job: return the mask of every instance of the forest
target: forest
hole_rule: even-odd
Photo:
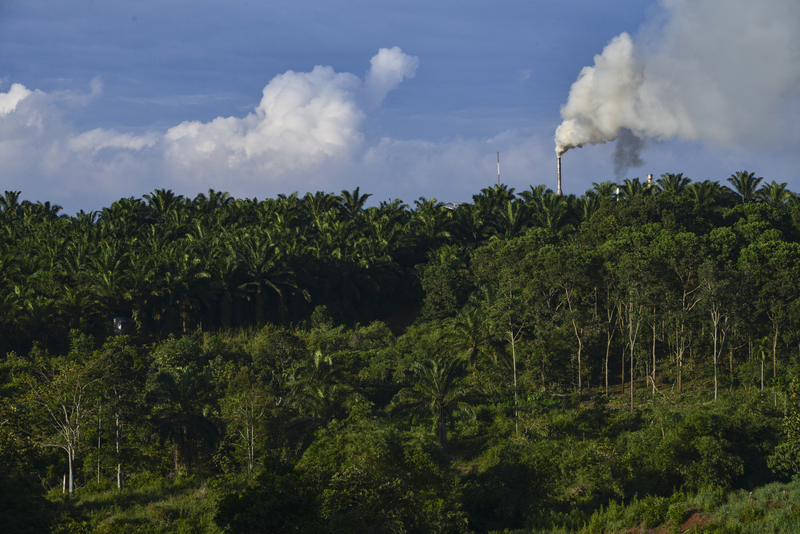
[[[63,215],[56,203],[21,201],[21,191],[7,191],[0,199],[0,521],[3,532],[106,533],[458,533],[765,532],[800,532],[800,198],[786,186],[742,170],[721,181],[694,181],[680,174],[663,174],[655,181],[596,182],[583,196],[557,194],[541,185],[519,192],[504,185],[489,186],[462,205],[446,205],[436,199],[369,201],[371,195],[356,190],[243,200],[212,190],[191,199],[166,190],[119,200],[97,212]],[[129,318],[130,332],[115,332],[115,318]]]

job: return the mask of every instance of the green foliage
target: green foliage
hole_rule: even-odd
[[[445,245],[436,251],[428,254],[429,262],[421,270],[420,280],[425,294],[425,300],[421,316],[425,320],[429,321],[451,316],[467,302],[471,288],[468,258],[463,250],[458,247]]]
[[[418,199],[412,209],[398,201],[367,208],[360,190],[245,201],[212,191],[193,200],[162,189],[140,199],[122,199],[100,213],[61,218],[55,205],[19,203],[13,191],[0,198],[0,350],[16,350],[0,362],[0,484],[23,491],[4,493],[0,506],[30,511],[33,517],[9,514],[21,530],[35,525],[60,531],[140,532],[297,531],[399,532],[504,531],[596,532],[681,527],[691,513],[704,531],[759,532],[769,520],[789,531],[798,517],[791,500],[768,483],[798,475],[800,427],[792,380],[800,368],[800,215],[783,183],[761,184],[752,172],[732,175],[730,186],[665,173],[653,187],[633,178],[623,184],[601,183],[583,197],[560,197],[540,185],[518,194],[503,185],[482,190],[471,203],[450,211],[434,199]],[[137,323],[134,336],[109,336],[110,319],[127,314]],[[72,469],[74,496],[61,498],[61,483]]]
[[[293,471],[291,466],[275,454],[269,454],[265,460],[264,470],[242,493],[230,493],[222,497],[218,505],[214,520],[225,532],[240,533],[276,533],[301,532],[305,533],[324,532],[318,510],[316,491],[302,476]]]
[[[391,427],[370,419],[352,418],[347,421],[328,426],[306,452],[298,465],[298,469],[312,480],[321,493],[321,510],[326,522],[338,528],[351,532],[458,532],[466,530],[466,518],[459,505],[459,485],[440,450],[427,434],[400,432]]]

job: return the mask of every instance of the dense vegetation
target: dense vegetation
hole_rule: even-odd
[[[243,201],[212,190],[191,200],[165,190],[116,202],[102,211],[61,217],[58,205],[20,202],[20,192],[6,192],[0,203],[0,519],[15,532],[368,532],[615,531],[636,526],[677,528],[693,513],[719,513],[696,523],[705,530],[755,532],[767,517],[788,532],[800,516],[791,477],[800,472],[800,414],[796,380],[800,357],[800,201],[783,185],[739,171],[723,185],[667,173],[654,183],[597,184],[583,196],[559,196],[539,185],[519,194],[501,185],[485,189],[469,203],[450,209],[433,199],[365,206],[369,196],[356,191]],[[112,318],[130,316],[135,326],[131,335],[112,335]]]

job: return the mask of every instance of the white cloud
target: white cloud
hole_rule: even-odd
[[[413,78],[418,67],[419,61],[417,57],[412,57],[404,54],[400,48],[396,46],[390,49],[382,48],[371,60],[371,67],[366,76],[365,89],[368,104],[371,108],[379,105],[390,91],[398,86],[403,80]]]
[[[69,147],[76,152],[84,151],[95,152],[106,148],[131,150],[138,151],[146,147],[153,147],[159,139],[158,135],[154,133],[149,133],[142,136],[138,136],[130,134],[121,134],[114,131],[97,128],[73,137],[69,142]]]
[[[17,176],[18,182],[37,187],[37,194],[77,196],[84,200],[89,196],[106,198],[105,204],[120,196],[143,193],[152,185],[196,192],[212,186],[242,196],[252,195],[253,191],[325,186],[326,181],[352,173],[359,156],[367,146],[362,127],[369,106],[378,105],[390,90],[414,74],[419,60],[395,48],[379,50],[364,81],[351,73],[337,73],[330,67],[318,66],[309,72],[290,71],[276,76],[265,86],[260,104],[245,117],[219,117],[209,122],[186,121],[163,132],[150,132],[139,135],[100,128],[79,133],[65,117],[63,109],[86,105],[103,90],[100,79],[92,80],[89,93],[63,91],[46,94],[14,83],[7,93],[0,93],[0,165]]]
[[[164,138],[164,147],[167,163],[176,176],[194,183],[199,181],[210,186],[222,175],[236,174],[236,180],[250,185],[260,183],[285,183],[310,175],[331,175],[351,164],[354,157],[364,148],[365,140],[361,127],[367,113],[361,103],[366,98],[368,107],[378,105],[390,90],[407,78],[413,77],[419,59],[404,54],[398,47],[380,50],[371,60],[371,67],[364,82],[351,73],[337,73],[330,67],[318,66],[308,73],[289,71],[273,78],[264,89],[261,101],[255,110],[244,118],[220,117],[208,123],[185,122],[168,130]]]
[[[275,180],[296,170],[308,170],[332,161],[349,157],[364,141],[359,128],[365,113],[356,105],[355,96],[362,82],[355,76],[347,73],[337,73],[330,67],[317,66],[309,73],[288,72],[277,76],[264,88],[262,100],[255,110],[244,118],[220,117],[208,123],[185,122],[168,130],[164,136],[165,158],[178,175],[191,179],[199,172],[213,174],[246,169],[266,174]]]
[[[31,94],[31,91],[22,85],[15,82],[7,93],[0,93],[0,116],[4,116],[15,110],[20,101],[21,101]]]

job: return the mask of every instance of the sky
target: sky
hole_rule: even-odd
[[[559,2],[521,1],[267,1],[147,0],[111,2],[96,0],[0,0],[0,190],[22,191],[22,199],[60,204],[68,214],[101,209],[118,199],[167,188],[191,198],[210,189],[258,199],[295,192],[359,190],[373,195],[370,203],[399,198],[409,203],[420,197],[459,203],[497,182],[497,151],[502,182],[519,192],[541,183],[556,189],[556,130],[563,147],[563,192],[581,195],[596,182],[681,172],[694,180],[725,180],[736,171],[747,170],[800,191],[800,149],[800,4],[794,0],[563,0]]]

